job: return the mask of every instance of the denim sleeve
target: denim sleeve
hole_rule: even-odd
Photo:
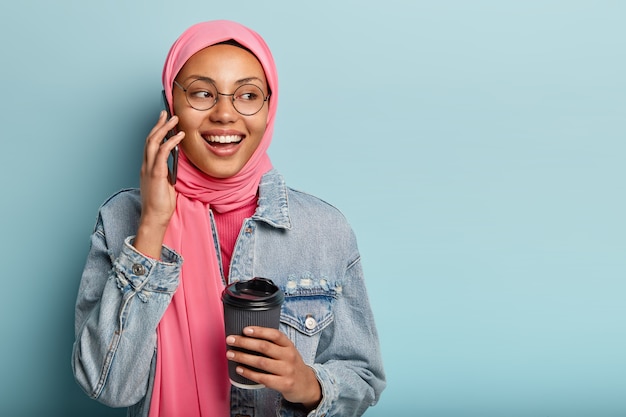
[[[323,331],[315,363],[311,365],[314,370],[322,388],[322,400],[316,409],[309,413],[309,417],[334,416],[360,416],[371,406],[375,405],[386,385],[377,332],[363,277],[360,257],[347,268],[341,295],[335,302],[333,323]]]
[[[156,350],[156,328],[178,285],[182,258],[172,250],[163,247],[161,262],[145,257],[132,247],[132,237],[126,238],[117,255],[108,247],[101,216],[99,218],[91,240],[91,247],[83,273],[76,303],[75,324],[75,339],[72,356],[72,367],[76,381],[89,396],[111,407],[128,407],[140,401],[146,394],[151,366]]]

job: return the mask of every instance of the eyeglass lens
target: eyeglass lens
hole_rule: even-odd
[[[262,107],[265,101],[263,92],[258,86],[251,84],[243,84],[237,88],[229,99],[231,100],[236,111],[243,115],[252,115],[258,112]],[[219,95],[227,95],[218,92],[214,84],[208,80],[198,79],[189,84],[186,90],[186,96],[189,103],[192,107],[198,110],[207,110],[213,107],[219,98]]]

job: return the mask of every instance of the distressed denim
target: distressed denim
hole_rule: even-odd
[[[283,178],[275,169],[263,176],[259,189],[258,205],[254,215],[244,221],[231,260],[229,282],[247,280],[257,276],[272,279],[285,293],[280,329],[293,341],[305,362],[314,370],[322,388],[323,400],[308,416],[359,416],[370,406],[375,404],[386,384],[377,333],[365,286],[356,239],[347,221],[337,209],[317,198],[286,187]],[[128,416],[147,416],[154,378],[156,351],[156,328],[178,285],[182,256],[164,246],[161,261],[145,257],[131,246],[138,226],[141,209],[139,189],[119,191],[100,207],[77,297],[72,365],[76,381],[89,396],[111,407],[128,407]],[[308,414],[300,405],[287,402],[279,393],[270,389],[248,390],[231,387],[231,417],[304,416]],[[214,241],[219,255],[219,242],[214,232]]]

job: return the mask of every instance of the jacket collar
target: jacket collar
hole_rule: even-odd
[[[276,228],[288,229],[292,228],[289,212],[287,193],[287,188],[283,176],[275,169],[270,169],[261,179],[259,186],[258,206],[253,216],[253,219],[262,221]]]

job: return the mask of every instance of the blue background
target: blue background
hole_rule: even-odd
[[[270,157],[292,186],[320,196],[344,211],[358,235],[389,382],[380,402],[365,415],[374,416],[626,416],[626,256],[625,138],[626,102],[626,3],[618,1],[319,1],[312,2],[208,1],[39,1],[3,2],[0,8],[2,166],[0,335],[0,411],[3,416],[123,416],[123,410],[110,410],[87,398],[73,381],[70,365],[74,301],[97,210],[105,198],[118,189],[137,185],[143,140],[158,116],[161,66],[170,45],[183,30],[197,21],[224,18],[241,21],[263,34],[275,54],[281,85],[279,113]]]

